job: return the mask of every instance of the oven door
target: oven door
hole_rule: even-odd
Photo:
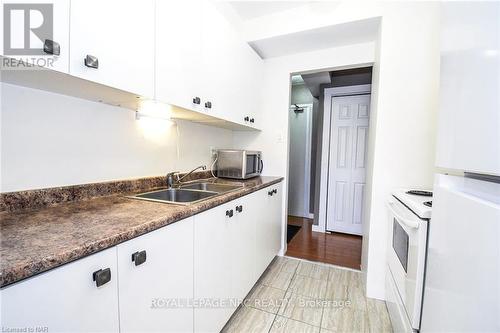
[[[387,257],[389,269],[393,277],[396,288],[411,324],[414,329],[419,329],[422,301],[424,272],[425,268],[425,261],[428,221],[421,219],[394,197],[391,197],[388,202],[389,218],[388,248]]]
[[[246,152],[244,161],[245,165],[244,169],[245,171],[244,177],[245,179],[257,176],[262,172],[262,167],[263,165],[260,152]]]

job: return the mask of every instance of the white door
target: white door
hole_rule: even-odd
[[[331,231],[362,235],[362,221],[365,184],[365,170],[370,108],[370,95],[365,95],[332,97],[331,112],[328,183],[327,218],[327,231]]]
[[[66,0],[32,0],[28,1],[20,0],[6,0],[1,2],[0,14],[2,18],[8,16],[10,20],[10,48],[35,48],[43,50],[40,55],[21,55],[22,51],[15,52],[15,55],[8,54],[3,41],[4,33],[3,29],[7,27],[2,24],[0,28],[0,47],[2,50],[2,54],[12,58],[19,59],[26,63],[45,67],[60,72],[68,73],[69,49],[69,30],[70,2]],[[30,32],[29,36],[25,39],[24,25],[25,11],[26,7],[30,8],[29,23],[30,27],[35,27],[43,24],[44,16],[52,14],[52,25],[52,35],[45,35],[46,31],[34,33]],[[51,53],[49,49],[44,50],[44,44],[50,40],[59,46],[59,55],[57,53]],[[10,11],[4,13],[7,8]]]
[[[70,33],[70,74],[86,79],[143,96],[152,98],[154,93],[154,0],[110,0],[106,1],[92,0],[71,0]],[[97,58],[98,62],[98,68],[89,67],[83,62],[87,55]]]
[[[4,288],[0,290],[1,306],[1,321],[2,331],[22,331],[23,328],[30,332],[119,332],[118,297],[118,279],[116,259],[116,246],[70,263]],[[101,283],[99,288],[94,280],[95,275]]]
[[[289,112],[290,134],[289,161],[289,168],[288,215],[309,218],[310,178],[311,152],[311,134],[312,112],[312,105],[305,104],[298,106],[303,109],[302,113],[295,113],[296,106],[291,107]]]
[[[193,308],[188,302],[193,298],[193,218],[188,218],[120,244],[117,246],[118,258],[120,325],[120,332],[193,332]]]
[[[255,214],[260,208],[258,200],[258,192],[254,192],[237,200],[233,206],[234,212],[234,216],[230,221],[232,246],[231,244],[232,262],[231,269],[233,288],[233,297],[237,299],[242,300],[251,289],[258,277],[255,272],[256,223]]]
[[[235,210],[235,201],[228,203],[203,212],[194,217],[194,300],[198,303],[194,310],[194,332],[219,332],[230,318],[236,307],[232,302],[233,298],[232,263],[231,235],[232,223],[236,221]],[[225,215],[232,210],[231,216]]]
[[[155,81],[156,98],[161,101],[187,109],[202,111],[202,81],[200,77],[202,69],[201,61],[201,21],[202,23],[201,1],[170,1],[156,0],[156,58]]]

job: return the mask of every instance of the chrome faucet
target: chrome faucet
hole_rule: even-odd
[[[179,178],[179,171],[171,172],[166,175],[167,185],[168,188],[172,188],[174,185],[179,184],[181,183],[183,179],[190,175],[195,171],[199,169],[206,170],[206,165],[202,165],[193,169],[181,177]],[[178,179],[174,179],[175,176]]]

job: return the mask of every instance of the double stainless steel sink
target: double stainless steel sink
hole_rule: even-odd
[[[242,188],[243,185],[221,184],[208,182],[195,182],[181,185],[174,188],[158,190],[139,194],[129,197],[131,198],[152,201],[165,203],[180,204],[184,205],[196,203],[218,195],[224,194]]]

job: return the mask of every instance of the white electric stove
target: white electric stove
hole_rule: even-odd
[[[392,193],[387,204],[389,216],[387,261],[386,288],[386,300],[393,327],[395,332],[410,332],[419,331],[420,325],[426,259],[428,231],[432,208],[432,192],[423,190],[399,190]]]

